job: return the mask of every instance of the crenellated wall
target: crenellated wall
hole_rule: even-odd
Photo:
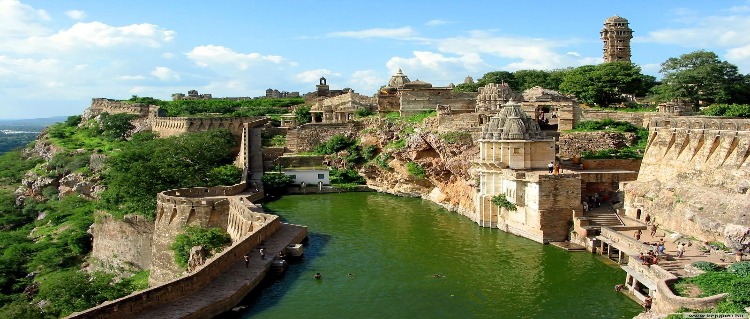
[[[267,122],[267,118],[263,117],[241,117],[237,118],[219,117],[210,118],[184,117],[158,117],[152,120],[152,130],[161,137],[165,137],[182,134],[188,132],[200,132],[221,129],[227,129],[237,136],[241,136],[243,129],[243,124],[247,124],[251,127],[259,126]]]
[[[105,98],[92,98],[92,102],[86,114],[86,118],[93,118],[104,112],[111,114],[118,114],[122,113],[138,115],[140,117],[156,116],[158,110],[158,106],[151,106],[140,103],[131,103]]]
[[[157,205],[154,223],[154,232],[152,249],[151,270],[149,281],[150,285],[155,285],[169,281],[181,276],[184,270],[174,263],[174,253],[171,248],[176,236],[184,232],[184,228],[189,226],[206,228],[215,227],[227,230],[234,242],[244,235],[257,229],[267,222],[272,215],[263,214],[261,209],[255,206],[251,201],[263,197],[258,193],[249,193],[245,196],[240,196],[247,186],[246,182],[235,185],[214,187],[179,189],[162,192],[157,195]]]
[[[716,117],[693,116],[689,117],[664,117],[654,118],[648,123],[651,129],[646,151],[637,180],[625,186],[625,200],[626,216],[633,218],[651,216],[660,225],[668,229],[695,236],[703,240],[723,241],[723,229],[727,224],[750,225],[750,218],[746,213],[750,207],[750,119],[736,119]]]

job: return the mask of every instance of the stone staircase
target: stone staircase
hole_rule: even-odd
[[[620,226],[624,226],[624,225],[612,210],[603,209],[603,206],[593,210],[589,212],[584,212],[583,216],[590,220],[590,226],[595,226],[599,227],[603,226],[607,227]]]

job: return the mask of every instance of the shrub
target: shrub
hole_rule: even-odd
[[[746,277],[750,276],[750,261],[740,261],[742,262],[737,262],[732,264],[727,267],[727,271],[742,277]]]
[[[436,110],[427,110],[429,111],[424,111],[420,113],[412,115],[406,118],[406,122],[407,121],[411,123],[419,123],[423,121],[425,119],[434,116],[438,115],[437,114]]]
[[[212,228],[186,227],[184,233],[176,236],[175,242],[170,246],[175,253],[175,262],[183,268],[187,268],[191,248],[195,246],[202,246],[208,253],[207,257],[220,250],[225,246],[232,242],[228,233],[220,228]]]
[[[425,177],[426,179],[426,173],[424,168],[419,164],[415,162],[407,162],[405,165],[408,173],[413,176],[424,179]]]
[[[336,134],[324,143],[316,146],[314,152],[321,155],[326,155],[333,154],[351,147],[357,144],[355,140],[343,134]]]
[[[692,262],[692,266],[699,269],[708,272],[710,272],[718,271],[722,268],[720,266],[714,263],[705,261],[697,261],[693,263]]]
[[[702,110],[701,113],[705,115],[714,116],[741,117],[742,118],[750,118],[750,105],[742,104],[713,104],[708,107]]]
[[[495,205],[501,208],[505,208],[507,210],[511,211],[515,211],[517,210],[517,206],[513,203],[507,200],[506,196],[503,194],[498,194],[500,195],[496,195],[491,198],[491,202]]]
[[[264,188],[265,193],[271,195],[277,195],[283,193],[289,185],[291,185],[294,181],[293,177],[280,173],[265,173],[262,177],[262,181]]]
[[[357,171],[349,169],[340,170],[338,169],[332,169],[330,172],[330,179],[332,184],[359,184],[357,185],[365,184],[365,180],[364,177],[360,176]]]
[[[388,163],[391,158],[391,154],[389,153],[384,152],[375,157],[373,161],[374,161],[377,166],[384,169],[388,169],[389,168],[389,164]]]
[[[312,117],[310,113],[311,107],[309,106],[298,106],[294,111],[295,118],[296,122],[297,125],[301,125],[306,123],[310,123],[312,119]]]
[[[385,146],[386,150],[387,149],[399,150],[405,148],[406,144],[406,140],[402,139],[397,139],[393,141],[392,141]]]
[[[365,117],[370,116],[375,114],[374,112],[368,109],[364,108],[359,108],[355,111],[355,115],[358,117]]]

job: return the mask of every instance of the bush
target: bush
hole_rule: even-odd
[[[714,263],[705,261],[697,261],[693,263],[692,262],[692,266],[701,270],[708,272],[713,272],[718,271],[722,268],[720,266]]]
[[[262,177],[262,181],[264,188],[265,193],[271,195],[276,195],[281,194],[285,192],[287,187],[293,183],[294,179],[290,176],[286,175],[282,173],[265,173]]]
[[[356,145],[356,141],[353,139],[343,134],[334,135],[324,143],[316,146],[314,152],[320,155],[330,155],[349,148]]]
[[[332,184],[354,184],[361,185],[366,183],[364,177],[360,176],[357,171],[349,169],[340,170],[338,169],[332,169],[330,172],[330,179]]]
[[[426,178],[426,173],[424,168],[419,164],[415,162],[407,162],[405,165],[408,173],[413,176],[423,179]]]
[[[742,104],[713,104],[706,108],[701,111],[702,114],[712,116],[722,116],[733,117],[750,118],[750,105]]]
[[[311,112],[310,114],[311,107],[309,106],[298,106],[294,111],[296,122],[297,125],[301,125],[306,123],[310,123],[312,119]]]
[[[364,108],[359,108],[355,111],[355,115],[358,117],[365,117],[370,116],[375,114],[374,112],[368,109]]]
[[[750,276],[750,261],[740,261],[742,262],[737,262],[732,264],[727,267],[727,271],[742,277],[746,277]]]
[[[503,194],[498,194],[500,195],[496,195],[491,198],[491,202],[495,205],[501,208],[505,208],[507,210],[511,211],[515,211],[517,210],[517,206],[513,203],[507,200],[506,196]]]
[[[180,267],[187,268],[190,255],[191,248],[195,246],[202,246],[208,253],[207,257],[212,255],[215,252],[221,251],[221,249],[231,243],[231,239],[228,233],[220,228],[211,228],[187,227],[184,233],[176,236],[175,242],[170,246],[175,253],[175,261]]]
[[[375,157],[373,161],[379,167],[383,169],[388,169],[389,167],[389,161],[391,158],[391,154],[389,153],[384,152]]]

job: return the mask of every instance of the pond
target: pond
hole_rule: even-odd
[[[309,241],[302,261],[292,264],[285,275],[247,300],[249,306],[241,318],[570,318],[633,318],[642,308],[623,294],[614,291],[614,286],[624,280],[624,273],[617,265],[586,252],[568,252],[550,245],[544,245],[494,229],[481,228],[468,219],[423,199],[397,197],[378,193],[343,193],[339,194],[302,195],[287,196],[264,205],[267,211],[280,215],[286,222],[309,226]],[[312,278],[319,272],[322,280]]]

